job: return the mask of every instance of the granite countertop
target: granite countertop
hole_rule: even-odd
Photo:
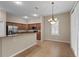
[[[35,34],[37,32],[21,32],[16,34],[5,36],[8,37],[14,37],[27,34],[33,34],[34,33]]]
[[[20,35],[25,34],[35,33],[39,31],[37,30],[17,30],[19,31],[15,34],[5,36],[8,37],[12,37]]]

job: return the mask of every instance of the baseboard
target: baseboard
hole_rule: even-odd
[[[77,57],[77,55],[75,53],[73,48],[71,46],[72,52],[73,52],[75,57]]]
[[[60,41],[58,40],[46,39],[47,40],[59,42],[67,43],[71,43],[68,41]]]
[[[19,51],[14,54],[8,57],[13,57],[26,50],[30,48],[35,45],[37,44],[35,43],[33,43],[33,44],[20,51]]]

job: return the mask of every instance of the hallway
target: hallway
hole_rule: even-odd
[[[74,57],[74,55],[71,49],[69,44],[65,43],[63,43],[52,41],[44,41],[44,42],[39,45],[41,46],[37,46],[30,48],[32,49],[28,49],[28,50],[23,52],[16,56],[23,57]],[[28,53],[26,52],[29,51]]]

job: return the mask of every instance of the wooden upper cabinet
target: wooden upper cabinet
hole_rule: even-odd
[[[18,27],[18,30],[27,30],[28,28],[28,24],[24,24],[11,22],[7,22],[7,25],[14,25]]]
[[[34,29],[41,30],[41,24],[40,23],[28,24],[24,24],[11,22],[7,22],[7,25],[13,25],[18,26],[18,30],[32,30],[33,28],[34,27],[36,28]]]
[[[6,21],[6,11],[0,10],[0,21]]]
[[[2,10],[0,10],[0,37],[2,37],[6,36],[6,30],[5,32],[6,27],[5,23],[6,25],[6,12]]]
[[[22,24],[23,27],[22,28],[26,30],[28,29],[28,24]]]
[[[29,30],[33,29],[34,26],[36,29],[36,24],[30,24],[28,25],[29,29]]]
[[[40,30],[41,30],[41,24],[39,23],[37,23],[37,29]]]
[[[21,30],[27,30],[28,28],[28,24],[21,24],[17,23],[18,29]]]
[[[18,28],[18,30],[22,30],[22,25],[21,24],[17,24]]]
[[[34,26],[37,30],[41,30],[41,24],[39,23],[35,23],[33,24],[28,24],[28,29],[31,30]]]

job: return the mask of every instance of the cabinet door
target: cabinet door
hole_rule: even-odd
[[[37,30],[41,30],[41,24],[39,23],[35,24],[37,25]]]
[[[34,29],[32,28],[37,26],[35,25],[37,24],[28,24],[29,31],[30,30]]]
[[[0,20],[6,21],[6,12],[2,10],[0,10],[0,18],[3,18],[1,19]]]
[[[2,37],[6,36],[6,12],[5,12],[2,10],[0,10],[0,37]]]
[[[22,24],[17,23],[18,29],[20,30],[24,30],[24,25]]]
[[[41,32],[37,32],[37,40],[41,40]]]
[[[2,37],[6,36],[6,29],[5,22],[0,22],[0,37]]]

